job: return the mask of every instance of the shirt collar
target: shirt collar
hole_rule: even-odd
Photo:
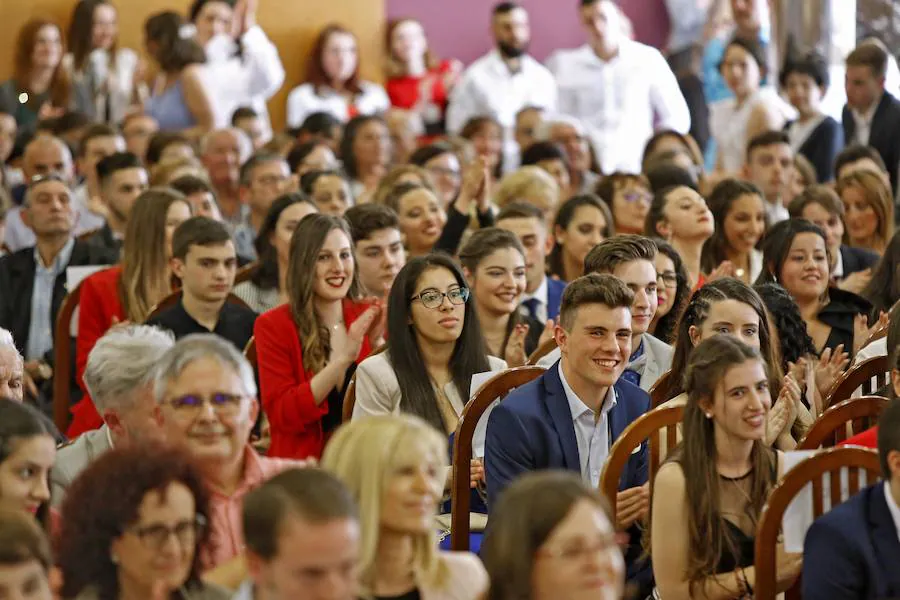
[[[545,274],[540,285],[532,294],[526,294],[522,300],[527,300],[532,298],[536,299],[545,305],[549,304],[548,299],[548,288],[547,277]]]
[[[900,537],[900,507],[892,495],[890,481],[886,480],[883,486],[887,505],[898,533]]]
[[[835,260],[835,264],[832,270],[832,276],[836,278],[841,278],[844,274],[844,269],[842,255],[839,248]]]
[[[61,273],[66,267],[70,261],[75,242],[75,238],[70,238],[57,255],[52,263],[49,267],[45,267],[37,246],[34,247],[34,259],[38,271],[49,271],[55,274]]]
[[[571,387],[566,378],[560,361],[558,368],[561,381],[569,406],[573,421],[577,420],[585,414],[589,413],[593,414],[592,409],[587,406],[578,396]],[[601,406],[601,416],[605,415],[617,404],[617,397],[615,391],[614,386],[609,386],[606,397]]]
[[[242,460],[243,464],[241,480],[239,484],[230,497],[241,496],[261,484],[268,478],[259,456],[252,446],[246,444],[244,448]],[[222,497],[227,496],[218,490],[212,487],[212,493],[217,496]]]
[[[870,125],[874,119],[874,115],[883,97],[883,92],[863,114],[856,109],[851,107],[851,111],[855,119],[859,122]]]

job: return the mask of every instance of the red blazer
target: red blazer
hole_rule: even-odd
[[[860,446],[873,449],[877,449],[878,447],[877,439],[878,435],[878,425],[867,430],[840,443],[839,446],[851,445]]]
[[[79,308],[78,331],[76,342],[76,378],[79,385],[84,391],[84,398],[72,408],[73,420],[66,434],[71,439],[86,431],[99,428],[103,423],[84,385],[83,376],[89,353],[97,342],[113,324],[114,317],[120,322],[126,321],[126,317],[120,300],[119,287],[122,271],[120,265],[95,273],[87,278],[81,283]]]
[[[282,305],[259,316],[256,321],[254,330],[258,362],[262,404],[270,423],[271,441],[268,456],[301,459],[311,457],[320,458],[325,442],[321,420],[329,411],[327,399],[317,406],[312,393],[310,382],[315,373],[303,369],[301,344],[289,305]],[[344,299],[343,304],[344,321],[349,327],[369,306]],[[356,364],[367,358],[371,351],[370,343],[367,337],[363,342]]]

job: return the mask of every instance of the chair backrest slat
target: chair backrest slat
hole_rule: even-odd
[[[840,376],[835,382],[824,399],[824,406],[829,407],[839,402],[849,399],[857,389],[862,389],[863,395],[871,395],[877,392],[872,383],[874,377],[877,386],[883,386],[887,384],[890,369],[887,356],[877,356],[868,359],[852,367]]]
[[[657,408],[670,399],[667,393],[671,384],[672,371],[670,370],[662,374],[656,382],[650,387],[649,394],[651,398],[651,408]]]
[[[848,399],[830,407],[815,421],[797,447],[798,450],[816,449],[820,447],[832,447],[847,439],[847,425],[851,428],[850,434],[856,435],[875,425],[881,413],[888,404],[888,399],[881,396],[863,396],[861,397]]]

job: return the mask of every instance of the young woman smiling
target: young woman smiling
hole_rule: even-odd
[[[867,171],[855,171],[843,176],[838,182],[836,190],[845,206],[846,241],[850,246],[871,250],[881,255],[884,251],[893,233],[894,227],[894,205],[890,187],[881,177]]]
[[[565,282],[570,282],[584,274],[584,259],[593,247],[614,234],[613,219],[608,207],[601,199],[591,193],[572,197],[561,205],[554,221],[554,244],[547,259],[549,274]]]
[[[701,257],[704,244],[714,233],[714,220],[706,201],[699,193],[690,187],[680,185],[661,189],[654,196],[646,222],[646,234],[650,237],[660,236],[670,243],[681,257],[687,270],[691,289],[701,286],[705,281],[701,266]]]
[[[722,270],[748,284],[756,280],[762,268],[762,253],[755,248],[765,232],[766,221],[765,204],[760,190],[751,183],[729,178],[722,181],[714,187],[708,199],[708,204],[715,221],[715,231],[704,245],[701,257],[701,268],[708,274],[727,261]]]
[[[291,239],[286,286],[289,302],[260,316],[255,323],[255,336],[259,361],[259,375],[262,387],[262,403],[270,422],[272,441],[268,455],[292,458],[319,457],[329,435],[341,422],[344,389],[357,364],[368,356],[372,347],[380,341],[381,333],[373,330],[381,308],[360,301],[359,287],[349,228],[341,218],[313,213],[299,223]]]
[[[56,442],[42,416],[30,406],[6,399],[0,399],[0,507],[11,510],[26,512],[34,516],[44,528],[48,527],[50,491],[49,478],[56,456]]]
[[[544,325],[528,316],[522,316],[519,312],[519,305],[526,286],[526,271],[524,250],[517,236],[511,232],[495,228],[487,228],[475,232],[460,252],[460,259],[466,278],[473,292],[475,309],[490,354],[504,359],[509,366],[524,366],[529,354],[535,350],[543,337]]]
[[[447,215],[438,197],[428,187],[414,183],[399,183],[386,198],[384,203],[399,215],[401,232],[409,257],[423,256],[430,253],[440,238],[447,220]]]

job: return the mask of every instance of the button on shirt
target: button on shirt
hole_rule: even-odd
[[[549,68],[556,77],[559,88],[559,112],[583,120],[595,150],[603,173],[619,171],[639,173],[644,146],[656,129],[671,129],[686,134],[690,128],[690,113],[674,75],[660,52],[649,46],[625,39],[620,45],[618,54],[609,61],[602,61],[588,45],[572,50],[557,51],[548,61]]]
[[[615,390],[611,385],[601,407],[599,419],[595,414],[574,392],[567,381],[562,368],[558,372],[569,404],[576,436],[582,478],[585,483],[595,488],[599,485],[599,479],[604,464],[609,454],[610,445],[612,441],[609,426],[608,413],[617,403]]]
[[[35,272],[31,303],[31,315],[25,356],[26,360],[42,359],[47,352],[53,349],[53,325],[51,315],[52,300],[57,277],[64,273],[70,261],[74,245],[74,239],[70,239],[49,266],[45,266],[36,246],[34,250]]]

